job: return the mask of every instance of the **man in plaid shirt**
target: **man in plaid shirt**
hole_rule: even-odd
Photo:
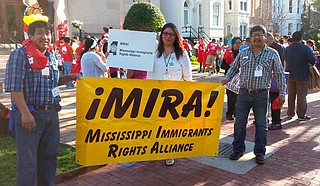
[[[239,88],[240,87],[236,105],[236,120],[234,126],[234,130],[233,153],[228,157],[232,160],[237,160],[242,157],[245,150],[246,127],[249,113],[251,108],[253,109],[255,121],[255,129],[256,127],[254,153],[256,156],[256,164],[265,164],[265,154],[266,150],[268,125],[267,120],[267,115],[269,99],[269,91],[271,78],[273,73],[279,88],[279,98],[281,106],[285,101],[285,95],[286,87],[284,71],[277,51],[269,47],[265,44],[266,40],[266,30],[264,26],[260,25],[252,28],[250,32],[251,46],[241,51],[240,52],[232,64],[224,80],[222,80],[222,84],[225,84],[231,80],[236,73],[238,73],[241,68]]]
[[[58,111],[60,110],[60,92],[58,86],[72,80],[78,79],[79,75],[75,74],[59,77],[58,65],[52,54],[47,51],[49,45],[51,40],[51,31],[48,23],[43,21],[35,21],[29,25],[28,35],[30,39],[23,41],[23,47],[17,49],[12,52],[7,63],[5,83],[5,91],[11,93],[12,103],[12,111],[10,121],[13,125],[13,131],[16,144],[17,154],[16,177],[17,185],[54,185],[54,181],[56,170],[60,135]]]

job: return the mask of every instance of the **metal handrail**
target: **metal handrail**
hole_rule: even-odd
[[[211,37],[203,30],[205,28],[203,27],[198,27],[198,31],[199,37],[200,37],[204,38],[205,42],[209,43],[211,41]]]
[[[200,37],[204,38],[204,42],[209,43],[211,40],[210,36],[202,29],[205,27],[198,27],[198,30],[194,29],[191,25],[187,26],[182,27],[182,33],[187,33],[189,34],[188,39],[192,41],[193,41],[194,38],[200,38]]]
[[[16,47],[12,47],[11,43],[9,46],[9,50],[7,47],[7,46],[1,43],[0,46],[0,48],[2,48],[10,52],[12,49],[17,49],[19,46],[20,44],[21,43],[12,37],[11,36],[10,34],[6,33],[2,30],[0,28],[0,31],[1,35],[7,37],[15,46]]]

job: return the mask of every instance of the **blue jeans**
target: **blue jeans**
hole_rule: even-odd
[[[267,114],[268,108],[269,92],[266,90],[259,93],[255,93],[249,94],[246,90],[240,89],[237,99],[236,108],[236,118],[234,126],[234,133],[233,150],[237,152],[244,153],[245,151],[245,143],[244,143],[246,136],[246,127],[248,120],[249,113],[251,108],[253,109],[255,122],[255,138],[254,155],[265,155],[266,150],[267,138],[268,125],[267,124]]]
[[[60,133],[59,124],[58,111],[53,109],[45,111],[46,110],[36,110],[32,113],[34,117],[36,123],[36,127],[35,131],[31,132],[27,131],[26,129],[22,128],[21,115],[19,110],[13,111],[14,123],[14,127],[16,146],[17,151],[16,162],[16,185],[19,186],[26,186],[24,185],[33,186],[40,185],[53,186],[56,173],[57,159],[59,148]]]
[[[69,75],[71,71],[72,63],[72,62],[65,61],[63,64],[64,70],[64,75]],[[73,82],[72,81],[68,81],[70,82],[67,82],[66,87],[69,88],[73,88],[74,86]]]

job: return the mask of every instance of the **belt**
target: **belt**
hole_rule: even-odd
[[[59,109],[60,107],[60,105],[56,104],[57,105],[33,105],[35,110],[44,110]]]
[[[260,93],[267,90],[268,89],[258,89],[254,90],[250,89],[242,88],[241,89],[251,94],[255,94]]]

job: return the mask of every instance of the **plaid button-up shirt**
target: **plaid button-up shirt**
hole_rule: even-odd
[[[34,105],[48,105],[59,104],[60,100],[61,100],[60,96],[53,97],[52,89],[58,86],[59,74],[58,65],[54,57],[50,52],[46,52],[46,54],[48,61],[47,67],[49,68],[49,75],[43,75],[41,71],[36,71],[32,69],[29,63],[27,56],[26,49],[22,47],[15,50],[11,53],[6,67],[5,86],[5,92],[22,92],[27,104]]]
[[[230,81],[236,73],[238,73],[241,69],[240,77],[240,81],[239,85],[241,89],[242,88],[254,90],[263,89],[269,89],[272,75],[274,75],[279,89],[279,93],[281,96],[285,96],[286,88],[286,84],[284,72],[279,56],[277,51],[265,45],[260,53],[256,57],[252,48],[252,47],[247,48],[241,51],[240,52],[232,64],[226,75],[226,79]],[[255,76],[255,72],[258,66],[262,69],[262,76]]]

